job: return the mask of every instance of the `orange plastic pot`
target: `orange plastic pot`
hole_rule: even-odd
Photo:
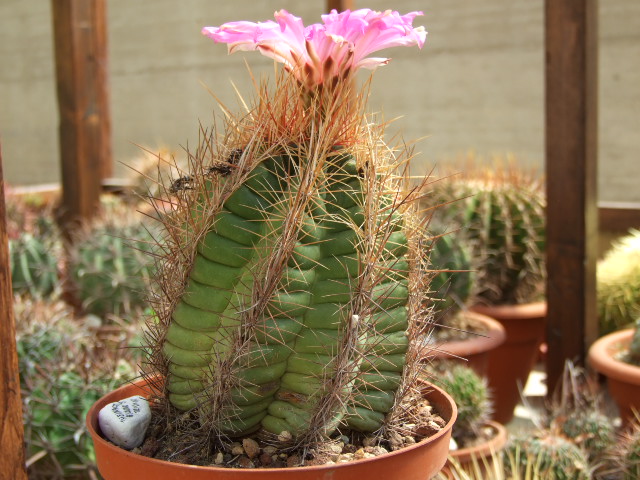
[[[506,336],[505,328],[500,323],[488,316],[479,313],[468,311],[464,315],[485,326],[483,333],[464,340],[446,342],[438,345],[437,350],[431,353],[429,358],[448,360],[458,360],[463,361],[479,375],[485,378],[488,374],[489,355],[491,351],[497,348],[504,343]]]
[[[515,408],[520,400],[520,389],[524,387],[538,357],[540,346],[545,338],[547,306],[546,301],[527,304],[491,306],[477,305],[472,307],[473,311],[489,316],[502,324],[506,332],[506,339],[504,343],[489,353],[488,382],[494,398],[494,413],[493,418],[500,423],[507,424],[513,417]]]
[[[593,368],[607,378],[608,389],[611,396],[617,404],[621,418],[624,424],[628,424],[634,419],[634,410],[640,413],[640,367],[633,365],[617,359],[620,354],[628,349],[632,339],[634,329],[626,329],[605,335],[591,345],[588,355],[588,361]]]
[[[507,429],[501,424],[494,421],[490,421],[485,425],[490,427],[494,434],[490,439],[483,443],[474,446],[451,451],[449,455],[449,459],[442,472],[446,478],[456,478],[453,472],[464,472],[470,474],[477,472],[488,474],[488,470],[492,467],[494,454],[501,451],[506,445],[508,438]]]
[[[304,467],[261,469],[234,469],[209,466],[205,467],[173,463],[141,456],[120,448],[101,437],[98,424],[98,414],[101,408],[108,404],[133,395],[149,396],[150,389],[143,380],[133,384],[122,387],[106,395],[96,402],[88,412],[86,424],[94,443],[98,469],[105,480],[138,480],[142,478],[156,480],[237,480],[244,479],[267,480],[348,480],[364,478],[374,478],[406,480],[423,480],[434,477],[443,467],[447,458],[452,427],[457,415],[457,409],[451,397],[442,390],[430,384],[425,385],[423,394],[446,421],[445,427],[435,435],[406,448],[370,459],[364,459],[342,464]]]

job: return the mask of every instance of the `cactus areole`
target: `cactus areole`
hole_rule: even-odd
[[[300,19],[283,10],[275,13],[276,22],[234,22],[202,31],[216,42],[228,43],[229,52],[252,49],[285,64],[274,88],[259,85],[257,97],[241,117],[227,112],[225,132],[203,131],[199,149],[191,153],[191,172],[171,184],[174,208],[163,217],[167,232],[165,261],[160,273],[155,318],[150,331],[151,364],[164,375],[168,411],[192,413],[209,433],[233,437],[258,431],[280,442],[305,446],[342,428],[366,432],[378,432],[402,414],[393,409],[410,390],[420,354],[411,340],[430,317],[427,302],[429,271],[424,255],[424,222],[411,205],[420,196],[416,189],[408,191],[407,161],[382,142],[382,128],[363,112],[366,91],[354,89],[355,70],[386,64],[388,59],[367,57],[374,51],[392,46],[422,46],[427,32],[411,23],[420,12],[403,15],[365,9],[324,15],[322,24],[304,26]]]

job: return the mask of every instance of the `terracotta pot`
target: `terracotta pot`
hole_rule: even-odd
[[[539,349],[545,337],[547,305],[545,301],[527,304],[517,305],[489,306],[481,305],[472,306],[472,310],[491,317],[502,324],[506,332],[506,339],[504,343],[489,353],[488,378],[489,386],[492,392],[494,401],[494,413],[493,417],[498,423],[507,424],[512,420],[515,408],[520,400],[520,391],[525,385],[538,357]]]
[[[463,314],[486,327],[483,333],[464,340],[446,342],[437,345],[437,349],[429,358],[451,360],[459,360],[466,363],[470,367],[479,375],[483,377],[488,376],[488,370],[489,352],[504,343],[506,337],[505,328],[498,322],[490,317],[474,312],[468,311]]]
[[[120,448],[102,438],[99,431],[98,420],[98,413],[105,405],[133,395],[149,396],[150,389],[143,380],[133,384],[122,387],[106,395],[96,402],[88,412],[86,424],[94,443],[98,469],[105,480],[138,480],[145,478],[156,480],[230,480],[249,479],[272,480],[346,480],[372,478],[422,480],[435,476],[443,467],[447,458],[452,427],[457,415],[457,408],[449,395],[437,387],[427,384],[424,390],[424,395],[447,422],[445,427],[433,436],[406,448],[376,457],[342,464],[304,467],[261,469],[236,469],[216,467],[205,467],[173,463],[141,456]]]
[[[616,358],[621,352],[628,350],[635,329],[631,328],[611,333],[600,338],[591,345],[588,354],[588,361],[593,368],[607,378],[608,389],[611,396],[617,404],[621,418],[624,424],[629,424],[634,418],[633,409],[640,413],[640,367],[626,363]]]
[[[477,473],[487,474],[493,464],[492,458],[494,454],[502,450],[507,442],[508,436],[507,429],[501,424],[494,421],[490,421],[485,425],[491,428],[494,434],[490,439],[483,443],[474,446],[451,451],[447,463],[441,473],[447,478],[456,478],[453,472],[463,472],[471,474],[479,470]]]

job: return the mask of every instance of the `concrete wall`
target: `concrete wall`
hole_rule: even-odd
[[[425,25],[430,34],[424,49],[397,49],[386,52],[394,59],[375,73],[370,108],[382,111],[386,119],[403,116],[388,129],[390,135],[401,132],[406,141],[424,137],[416,146],[421,155],[415,171],[424,172],[470,150],[485,155],[513,152],[525,164],[542,166],[544,151],[544,75],[543,0],[395,0],[392,7],[403,13],[422,9],[426,14],[415,23]],[[179,151],[181,145],[197,143],[198,122],[211,123],[215,104],[207,88],[235,110],[237,103],[231,79],[246,97],[252,93],[243,56],[256,76],[273,72],[272,62],[255,53],[227,55],[225,49],[198,34],[201,27],[238,19],[261,20],[272,18],[273,11],[282,7],[304,18],[305,22],[317,22],[324,8],[324,1],[264,0],[181,0],[109,0],[108,11],[113,149],[118,176],[128,171],[119,162],[129,163],[140,154],[136,144],[154,148],[166,146]],[[51,183],[59,179],[57,125],[50,1],[1,0],[0,9],[0,127],[5,177],[12,184]],[[600,196],[601,200],[640,201],[638,157],[640,145],[640,3],[636,0],[600,1]],[[356,5],[385,10],[390,2],[371,0]]]

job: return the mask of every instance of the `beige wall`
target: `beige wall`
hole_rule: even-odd
[[[373,0],[356,4],[382,10],[391,4],[401,12],[423,10],[426,14],[415,22],[426,26],[429,34],[424,50],[398,49],[388,52],[393,62],[375,72],[370,108],[383,111],[386,119],[404,116],[389,127],[389,134],[401,132],[407,141],[427,136],[417,144],[421,155],[416,170],[424,172],[441,162],[471,150],[484,154],[514,152],[524,163],[541,166],[544,152],[544,99],[543,0],[398,0],[391,2]],[[114,157],[117,175],[127,172],[118,162],[129,163],[139,152],[137,144],[151,147],[168,146],[175,149],[197,142],[198,121],[209,124],[215,104],[201,82],[235,109],[231,78],[245,95],[251,95],[243,55],[256,75],[272,73],[272,63],[256,54],[227,56],[224,46],[214,44],[199,34],[200,27],[240,19],[261,20],[271,18],[274,10],[284,8],[303,17],[307,23],[318,21],[324,7],[323,0],[240,0],[232,1],[210,0],[110,0],[108,4],[110,70]],[[0,131],[6,180],[17,185],[59,180],[56,111],[50,1],[1,0],[0,11]],[[640,201],[640,167],[640,27],[640,3],[636,0],[600,0],[600,196],[601,200]]]

